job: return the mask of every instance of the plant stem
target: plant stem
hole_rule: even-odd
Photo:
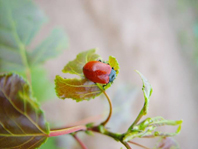
[[[73,136],[77,142],[78,142],[82,149],[88,149],[82,141],[77,137],[76,132]]]
[[[92,128],[87,129],[90,130],[91,130],[91,131],[99,133],[110,137],[116,140],[117,141],[121,142],[126,148],[127,149],[132,149],[127,142],[122,141],[123,137],[124,134],[114,133],[107,130],[103,125],[98,125],[100,126],[96,126]]]
[[[140,147],[144,148],[145,149],[150,149],[138,143],[132,141],[128,141],[128,142]]]
[[[132,149],[127,142],[120,142],[128,149]]]
[[[144,105],[137,117],[133,123],[128,129],[128,131],[131,131],[132,130],[134,125],[136,125],[139,121],[144,115],[145,105]]]
[[[78,125],[80,126],[77,126],[66,128],[54,130],[50,130],[50,135],[49,133],[48,137],[58,136],[67,134],[81,130],[86,130],[86,127],[82,125]]]
[[[101,123],[101,125],[105,126],[107,124],[111,117],[112,113],[112,107],[113,109],[112,104],[111,99],[110,99],[104,90],[103,91],[103,92],[107,99],[109,104],[109,114],[107,118],[104,122]]]

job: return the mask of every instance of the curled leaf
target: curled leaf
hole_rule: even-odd
[[[0,132],[0,148],[4,149],[5,148],[11,148],[16,149],[23,148],[34,149],[40,146],[46,140],[49,133],[49,128],[44,118],[43,112],[33,98],[32,98],[29,85],[20,77],[14,74],[9,74],[7,75],[0,75]]]
[[[149,104],[149,100],[151,96],[152,92],[152,87],[148,81],[140,72],[136,70],[136,71],[140,76],[142,80],[143,84],[142,91],[143,89],[144,97],[145,101],[143,109],[142,110],[144,111],[142,111],[144,115],[146,115],[148,111]]]
[[[89,100],[91,98],[95,98],[93,97],[97,96],[102,93],[102,92],[95,83],[90,81],[86,79],[65,79],[59,76],[56,76],[55,82],[56,88],[55,87],[57,95],[60,99],[71,98],[77,101],[78,102],[84,100]]]

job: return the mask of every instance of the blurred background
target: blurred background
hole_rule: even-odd
[[[198,27],[198,1],[194,0],[182,0],[178,1],[164,0],[159,1],[155,0],[140,1],[130,0],[117,1],[113,0],[100,1],[92,0],[85,0],[81,1],[75,0],[71,1],[67,0],[35,0],[36,4],[43,10],[48,17],[48,22],[41,30],[32,44],[38,44],[40,40],[47,36],[50,30],[57,26],[63,28],[66,33],[69,40],[67,49],[59,56],[55,59],[49,61],[44,65],[48,70],[52,82],[57,74],[66,77],[61,71],[65,64],[75,58],[78,53],[93,48],[98,48],[97,52],[104,60],[108,60],[109,55],[116,57],[120,64],[120,73],[112,86],[107,92],[113,101],[114,109],[114,114],[108,126],[112,131],[124,132],[133,121],[143,105],[142,83],[139,76],[133,71],[136,69],[143,73],[153,87],[153,93],[151,97],[148,117],[162,116],[166,119],[178,120],[183,118],[183,124],[181,134],[175,137],[181,148],[186,149],[195,149],[198,145],[197,137],[198,131],[198,102],[197,98],[198,92]],[[106,116],[108,112],[108,104],[103,96],[89,101],[85,101],[78,103],[72,100],[67,99],[63,101],[57,98],[42,102],[42,106],[46,113],[47,120],[55,127],[71,125],[77,121],[91,117],[99,117],[102,113],[102,118],[97,121],[102,121]],[[79,132],[79,136],[89,149],[120,149],[123,145],[108,137],[97,134],[93,136],[88,136]],[[69,136],[60,136],[62,137],[52,138],[44,145],[40,148],[75,149],[80,148],[76,142]],[[152,139],[135,139],[135,141],[151,148],[156,144]],[[174,132],[176,128],[167,127],[163,127],[163,131]],[[131,146],[134,148],[140,149],[135,146]]]

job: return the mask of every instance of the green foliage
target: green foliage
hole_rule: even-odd
[[[148,118],[138,124],[134,125],[132,129],[129,131],[128,132],[123,139],[123,140],[127,142],[128,141],[133,139],[137,137],[159,137],[157,136],[164,137],[169,137],[177,135],[179,133],[180,133],[181,128],[182,120],[175,121],[169,120],[165,120],[164,118],[160,117],[155,117],[153,118]],[[173,133],[169,133],[156,131],[157,128],[161,126],[166,126],[164,125],[178,126],[177,131]]]
[[[29,85],[20,77],[18,75],[10,74],[5,75],[0,75],[0,132],[0,148],[28,148],[33,149],[39,147],[46,140],[49,133],[49,128],[44,118],[44,115],[38,104],[34,98],[32,97]]]
[[[116,58],[112,56],[109,56],[109,61],[108,62],[111,67],[113,67],[116,72],[116,75],[118,75],[120,67],[119,68],[119,64]]]
[[[40,147],[38,148],[41,149],[57,149],[56,143],[56,139],[58,138],[55,137],[52,137],[48,138],[46,143],[45,143]]]
[[[141,122],[139,122],[142,117],[143,116],[147,114],[149,105],[149,100],[151,96],[152,92],[152,88],[150,84],[146,78],[138,71],[136,71],[140,76],[142,80],[143,84],[142,91],[143,89],[144,98],[145,100],[144,105],[136,119],[133,123],[129,128],[126,134],[124,135],[123,140],[124,141],[126,142],[131,140],[137,137],[158,137],[156,136],[164,137],[168,137],[178,135],[176,134],[180,133],[181,127],[183,121],[181,120],[176,121],[168,120],[163,119],[165,118],[160,117],[148,118],[144,120]],[[160,126],[166,126],[164,125],[178,126],[176,132],[172,133],[167,133],[156,131],[156,129]]]
[[[72,61],[71,61],[66,65],[62,71],[65,73],[75,74],[81,77],[80,79],[73,78],[71,79],[65,79],[59,76],[56,76],[55,82],[56,88],[55,87],[57,95],[60,99],[71,98],[77,101],[77,102],[85,100],[89,100],[92,98],[94,98],[102,93],[103,90],[108,88],[110,87],[112,83],[107,84],[104,88],[103,85],[102,85],[98,83],[96,84],[93,82],[85,78],[83,72],[83,68],[86,63],[90,61],[98,60],[99,58],[101,59],[99,55],[95,53],[96,49],[92,49],[78,54],[76,58]],[[110,56],[109,59],[109,61],[105,63],[109,63],[112,68],[113,66],[116,71],[116,76],[119,72],[119,65],[117,61],[114,57]]]
[[[40,102],[47,100],[56,98],[56,94],[54,89],[55,87],[56,86],[52,83],[53,82],[49,80],[48,76],[48,72],[41,66],[36,66],[38,67],[32,67],[31,69],[31,73],[32,79],[31,77],[32,84],[31,82],[33,93],[33,95],[38,99],[39,99]]]
[[[41,69],[41,64],[50,58],[57,56],[62,50],[66,48],[67,44],[67,40],[64,33],[61,29],[54,29],[49,37],[48,37],[42,42],[33,50],[29,50],[27,46],[29,45],[36,34],[39,30],[45,21],[46,23],[46,18],[42,11],[30,0],[19,0],[15,1],[11,0],[0,0],[0,72],[13,72],[21,75],[25,77],[32,83],[32,87],[34,95],[39,101],[43,101],[49,99],[55,98],[54,87],[48,78],[48,75],[42,67]]]
[[[130,149],[129,144],[131,139],[138,137],[162,137],[164,141],[168,136],[173,136],[179,133],[181,129],[182,120],[177,121],[167,120],[161,117],[147,118],[142,121],[140,121],[143,116],[147,114],[150,97],[152,93],[152,88],[150,84],[147,80],[141,73],[137,71],[143,82],[143,89],[142,87],[145,102],[143,107],[136,119],[124,134],[110,132],[105,126],[111,116],[112,111],[111,100],[104,91],[111,86],[113,82],[111,82],[104,86],[103,84],[95,83],[85,78],[83,72],[83,67],[87,62],[101,59],[99,55],[95,53],[95,49],[88,50],[77,55],[76,59],[70,62],[64,67],[63,72],[78,75],[79,78],[63,78],[59,76],[56,76],[55,83],[57,96],[62,99],[71,98],[77,101],[89,100],[103,93],[108,100],[110,107],[109,115],[105,121],[95,126],[92,122],[85,125],[81,125],[59,129],[50,129],[44,118],[44,114],[36,100],[33,96],[38,98],[39,101],[51,98],[55,95],[53,90],[54,86],[50,83],[46,72],[41,65],[43,63],[48,59],[58,55],[67,45],[67,40],[62,30],[58,29],[53,30],[49,37],[39,44],[35,49],[29,50],[28,46],[42,25],[47,20],[44,15],[31,0],[0,0],[0,72],[4,72],[0,77],[0,148],[11,148],[15,149],[22,148],[27,148],[32,149],[37,148],[50,137],[73,133],[79,131],[83,131],[89,134],[96,132],[109,136],[122,143],[128,149]],[[156,130],[158,127],[167,125],[178,126],[176,132],[172,133],[161,132]],[[110,56],[108,61],[103,61],[115,69],[117,77],[119,71],[119,64],[115,57]],[[42,148],[55,148],[54,139],[52,139]],[[20,76],[10,72],[15,72],[16,73],[26,77],[27,82]],[[163,141],[161,146],[159,143],[158,147],[162,147]],[[9,72],[7,75],[5,72]]]
[[[26,50],[26,46],[29,45],[32,39],[37,32],[38,30],[46,19],[42,12],[31,2],[33,1],[21,0],[16,1],[10,0],[0,0],[0,52],[1,58],[0,56],[1,66],[0,64],[1,71],[6,71],[11,72],[15,71],[19,72],[24,71],[27,69],[28,65],[28,60],[26,55],[27,51]]]
[[[96,52],[96,49],[92,49],[84,52],[79,53],[74,60],[69,62],[64,68],[62,71],[62,72],[66,73],[75,74],[80,76],[84,76],[83,73],[83,67],[87,62],[96,60],[100,58],[100,56],[94,52]]]
[[[67,98],[71,98],[77,101],[78,102],[84,100],[89,100],[89,99],[94,97],[102,93],[102,92],[94,82],[89,81],[86,79],[65,79],[59,76],[56,76],[55,82],[57,95],[59,98],[63,99]]]
[[[42,63],[49,59],[58,55],[61,51],[67,47],[67,39],[65,35],[63,30],[59,29],[54,29],[49,36],[34,49],[30,50],[28,46],[30,45],[33,39],[47,19],[43,12],[30,0],[0,0],[0,72],[14,72],[23,76],[27,78],[31,86],[33,94],[39,101],[49,100],[50,99],[55,98],[54,85],[49,79],[47,71],[42,67],[41,68]],[[40,144],[45,140],[44,137],[32,137],[32,141],[30,143],[34,141],[34,140],[41,141]],[[14,140],[10,137],[10,142]],[[30,127],[28,131],[32,131]],[[26,139],[30,139],[29,135]],[[26,137],[21,137],[22,139]],[[16,143],[18,140],[16,138]],[[39,141],[37,145],[39,146]],[[23,148],[28,148],[27,146]],[[31,148],[35,148],[34,146]]]
[[[150,84],[146,78],[138,71],[136,69],[136,71],[140,76],[142,80],[143,84],[142,90],[143,90],[144,97],[145,101],[144,107],[142,111],[144,115],[146,115],[148,111],[149,104],[149,100],[151,96],[152,92],[152,88]]]
[[[28,57],[29,63],[31,66],[37,65],[44,62],[49,59],[55,57],[61,53],[63,49],[66,49],[67,45],[67,39],[63,31],[59,29],[54,29],[47,39],[46,39],[37,47],[32,51],[28,53]]]

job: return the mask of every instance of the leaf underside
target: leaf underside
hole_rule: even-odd
[[[102,93],[102,92],[95,83],[88,80],[84,78],[85,79],[65,79],[59,76],[56,76],[55,82],[56,88],[57,96],[62,99],[69,98],[71,98],[77,101],[88,100],[93,97],[97,96]]]
[[[9,74],[7,75],[1,75],[0,78],[0,135],[0,148],[3,149],[13,148],[14,149],[22,149],[20,148],[29,149],[33,149],[39,147],[46,140],[49,133],[49,128],[47,123],[45,122],[44,115],[38,104],[32,99],[29,86],[22,78],[17,75],[13,74]]]

